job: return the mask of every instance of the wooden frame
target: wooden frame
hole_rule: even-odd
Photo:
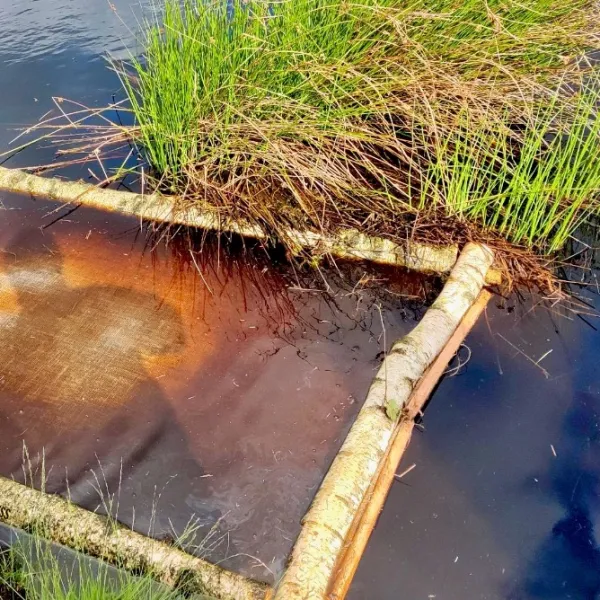
[[[290,235],[300,245],[319,253],[402,266],[425,272],[451,273],[440,295],[413,331],[395,343],[383,362],[362,408],[303,520],[303,525],[284,575],[274,590],[116,525],[108,530],[106,518],[74,506],[61,498],[44,494],[0,477],[0,519],[13,526],[29,530],[40,523],[51,540],[70,545],[111,562],[135,569],[138,562],[152,566],[151,572],[160,581],[174,586],[183,571],[198,578],[198,590],[221,598],[235,600],[257,600],[274,596],[274,600],[341,600],[345,596],[391,485],[398,463],[410,440],[415,417],[421,410],[447,365],[484,308],[491,295],[484,287],[487,281],[499,281],[496,272],[490,277],[493,254],[486,246],[469,243],[456,261],[457,247],[434,248],[413,243],[402,249],[388,240],[368,237],[353,231],[342,232],[334,239],[311,233],[290,231]],[[95,207],[158,222],[174,223],[229,232],[265,240],[266,234],[256,227],[241,223],[223,223],[216,215],[195,209],[180,210],[172,200],[156,195],[142,195],[95,187],[85,183],[60,181],[0,167],[0,189]]]

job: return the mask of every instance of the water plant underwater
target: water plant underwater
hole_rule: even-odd
[[[600,70],[589,57],[599,44],[594,28],[598,10],[590,0],[389,0],[167,0],[143,28],[142,54],[126,62],[112,62],[122,82],[135,122],[129,127],[117,122],[89,133],[82,144],[65,151],[91,153],[125,141],[132,143],[145,164],[144,184],[174,196],[181,206],[199,206],[226,219],[241,219],[257,224],[285,245],[288,228],[330,233],[347,227],[402,242],[409,237],[440,244],[478,239],[492,244],[511,267],[531,278],[531,257],[558,252],[580,226],[598,213],[600,121],[596,117]],[[111,178],[120,178],[129,167],[124,164]]]

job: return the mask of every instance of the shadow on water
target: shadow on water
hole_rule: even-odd
[[[547,538],[542,542],[528,567],[518,588],[507,596],[508,600],[597,600],[600,595],[600,548],[594,527],[593,514],[600,504],[600,413],[596,407],[598,398],[580,391],[575,396],[572,406],[565,416],[561,437],[558,441],[561,451],[552,464],[548,477],[548,491],[565,511],[565,515],[553,527]]]

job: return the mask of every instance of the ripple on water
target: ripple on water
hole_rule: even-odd
[[[25,8],[22,0],[3,0],[0,12],[0,60],[5,63],[25,63],[33,59],[42,57],[47,58],[74,49],[84,54],[97,55],[107,53],[119,57],[127,56],[128,50],[136,47],[136,33],[141,16],[150,14],[149,0],[96,0],[92,2],[88,0],[37,0],[29,2]]]

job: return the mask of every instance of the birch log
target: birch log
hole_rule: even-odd
[[[192,556],[174,547],[134,532],[105,517],[85,510],[67,501],[59,496],[46,494],[8,479],[0,477],[0,520],[8,525],[39,535],[49,540],[80,551],[132,572],[146,572],[158,581],[171,586],[184,582],[186,592],[206,595],[223,600],[264,600],[269,591],[266,585],[253,581]]]
[[[336,457],[303,521],[303,527],[293,550],[289,565],[275,592],[275,600],[324,600],[337,560],[341,555],[353,521],[386,453],[401,413],[415,386],[449,340],[467,311],[475,301],[484,285],[486,274],[493,260],[493,253],[485,245],[467,244],[460,256],[442,292],[414,330],[393,345],[372,384],[365,402],[340,451]],[[390,405],[396,406],[398,416],[393,420],[388,417]]]
[[[196,207],[179,205],[176,199],[156,194],[145,195],[99,187],[82,182],[67,181],[37,176],[20,170],[0,167],[0,189],[12,192],[27,194],[67,203],[80,204],[107,211],[116,212],[155,222],[176,224],[210,230],[232,233],[256,239],[267,239],[267,233],[259,227],[247,222],[224,219],[216,213]],[[406,245],[399,245],[387,239],[365,235],[355,230],[343,230],[334,237],[329,237],[319,233],[289,229],[283,234],[293,246],[310,249],[317,257],[327,254],[346,259],[361,259],[394,266],[400,266],[426,273],[448,273],[456,262],[458,250],[456,245],[434,246],[407,241]]]
[[[395,431],[372,484],[367,492],[344,545],[344,551],[336,566],[327,594],[329,600],[341,600],[345,598],[373,530],[385,503],[390,488],[394,480],[399,463],[410,442],[415,423],[415,417],[421,413],[433,390],[444,373],[449,363],[485,308],[492,295],[489,291],[483,289],[475,303],[471,306],[448,342],[415,387],[405,408],[403,417]]]

